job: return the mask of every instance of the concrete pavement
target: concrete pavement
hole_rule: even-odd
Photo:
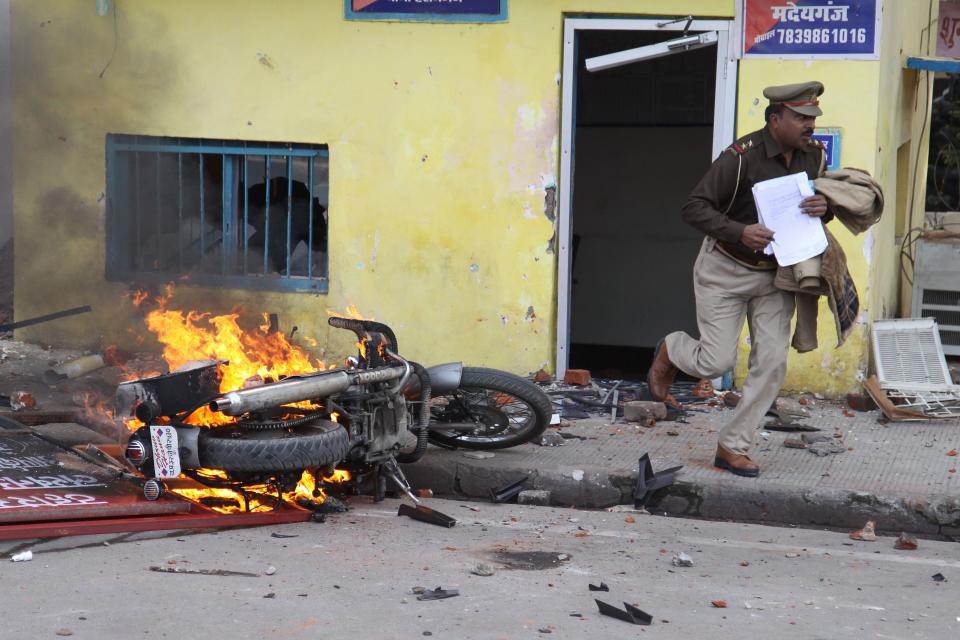
[[[183,532],[0,543],[3,559],[2,638],[21,640],[70,635],[78,639],[183,638],[315,638],[352,640],[432,637],[455,639],[569,638],[578,639],[737,637],[794,639],[947,638],[960,636],[960,565],[956,544],[923,540],[916,551],[895,551],[890,538],[855,543],[841,533],[604,512],[430,500],[431,505],[461,519],[452,530],[396,517],[396,500],[374,505],[356,498],[351,512],[313,523],[196,534]],[[594,597],[616,606],[631,602],[653,616],[652,626],[639,627],[598,615]],[[410,588],[459,588],[458,598],[419,602]],[[180,575],[150,571],[149,567],[239,571],[253,576]],[[10,563],[9,553],[28,548],[35,554],[31,562]],[[693,567],[674,567],[670,560],[681,551],[693,558]],[[479,562],[496,571],[489,578],[470,574]],[[609,585],[610,592],[588,592],[588,583]],[[714,600],[725,600],[727,608],[713,607]],[[947,582],[932,580],[940,572]]]
[[[620,503],[632,503],[639,456],[648,451],[655,470],[685,464],[675,485],[654,497],[648,507],[670,515],[856,529],[872,518],[881,530],[895,534],[901,531],[960,536],[960,459],[947,453],[960,449],[960,420],[881,424],[879,410],[857,414],[834,402],[810,399],[802,406],[795,399],[783,398],[780,404],[809,414],[798,422],[821,428],[824,435],[843,434],[843,452],[819,458],[809,451],[784,447],[783,441],[800,435],[772,431],[757,437],[757,446],[750,454],[763,470],[759,479],[740,478],[712,467],[718,431],[731,412],[723,406],[687,415],[687,424],[662,422],[651,428],[597,418],[573,421],[559,431],[565,435],[564,446],[542,447],[531,444],[495,452],[494,458],[478,460],[467,457],[462,450],[451,451],[432,447],[421,461],[405,469],[414,487],[431,487],[437,494],[487,499],[490,489],[529,475],[529,488],[550,490],[554,504],[581,507],[603,507]]]

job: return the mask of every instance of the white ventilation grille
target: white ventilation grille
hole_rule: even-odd
[[[912,385],[950,385],[952,381],[947,367],[936,322],[930,318],[876,321],[873,323],[872,334],[874,357],[877,376],[884,386],[910,387]]]

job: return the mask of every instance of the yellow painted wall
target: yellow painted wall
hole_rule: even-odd
[[[220,312],[241,304],[253,312],[279,311],[283,324],[315,338],[335,360],[350,350],[348,334],[327,329],[326,314],[355,303],[363,313],[394,325],[406,355],[427,363],[456,359],[525,373],[553,363],[557,263],[549,242],[556,230],[544,210],[546,189],[557,183],[563,14],[734,16],[734,0],[511,0],[508,23],[482,25],[345,22],[341,0],[288,0],[266,3],[250,0],[120,0],[115,44],[113,17],[96,17],[92,0],[12,0],[12,21],[16,316],[22,318],[89,302],[95,313],[20,331],[19,337],[63,344],[133,343],[145,334],[121,284],[104,282],[104,145],[106,133],[323,143],[330,148],[330,290],[328,295],[284,294],[178,287],[174,305]],[[821,125],[844,127],[843,162],[889,176],[891,117],[900,107],[887,93],[900,53],[885,45],[883,61],[741,62],[737,129],[741,134],[762,126],[762,87],[817,77],[826,84]],[[832,323],[823,323],[820,352],[792,359],[788,386],[835,393],[851,388],[866,359],[866,334],[860,330],[842,349],[834,352]],[[891,309],[890,231],[886,220],[872,246],[836,225],[869,313]],[[897,19],[884,18],[885,41],[913,43],[899,33],[919,29],[913,12],[924,0],[898,0]]]
[[[365,314],[394,325],[405,354],[426,363],[456,359],[526,373],[553,362],[556,262],[548,242],[555,232],[544,212],[545,189],[557,180],[563,13],[663,13],[663,2],[628,0],[512,0],[509,23],[488,25],[345,22],[342,0],[289,0],[267,3],[251,0],[112,0],[119,8],[116,52],[101,78],[114,44],[113,17],[96,17],[92,0],[12,0],[16,234],[16,316],[21,318],[89,302],[95,313],[21,331],[22,338],[66,344],[96,344],[99,340],[129,342],[143,333],[121,285],[104,282],[104,137],[108,133],[325,143],[330,147],[330,294],[271,294],[179,287],[174,304],[223,312],[239,303],[254,311],[278,311],[284,326],[297,325],[338,357],[349,351],[349,334],[326,327],[327,310],[342,310],[352,302]],[[671,2],[670,14],[733,15],[733,0]]]
[[[883,8],[881,54],[880,60],[741,60],[738,97],[738,136],[761,127],[766,103],[761,94],[765,85],[820,80],[826,87],[820,101],[824,115],[817,120],[817,127],[840,127],[842,131],[841,165],[868,170],[884,188],[886,207],[882,221],[862,235],[854,236],[839,222],[830,223],[830,229],[841,244],[860,295],[861,310],[860,321],[844,345],[838,349],[834,319],[824,298],[820,305],[818,332],[819,350],[800,355],[791,349],[785,388],[796,391],[812,391],[835,397],[855,389],[869,368],[869,320],[897,315],[898,259],[899,246],[895,248],[896,161],[898,144],[905,138],[920,138],[918,129],[923,110],[929,108],[923,93],[915,106],[910,91],[912,84],[906,81],[901,62],[906,55],[921,55],[920,35],[927,21],[928,0],[887,0]],[[744,379],[749,348],[746,332],[741,339],[738,378]],[[926,175],[925,153],[921,153],[920,176]]]

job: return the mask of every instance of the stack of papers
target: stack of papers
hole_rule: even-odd
[[[804,213],[799,206],[802,199],[815,195],[806,173],[802,172],[757,183],[752,188],[754,200],[758,210],[759,222],[774,232],[774,240],[765,248],[765,253],[774,255],[779,266],[790,266],[821,254],[826,250],[828,243],[821,219]]]

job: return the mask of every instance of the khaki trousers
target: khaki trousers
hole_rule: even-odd
[[[733,368],[736,358],[738,341],[745,316],[748,323],[751,349],[748,364],[748,375],[742,389],[742,396],[730,419],[719,433],[719,444],[731,452],[745,454],[753,443],[756,432],[768,410],[777,398],[785,376],[791,321],[794,309],[794,294],[777,289],[774,285],[775,270],[760,271],[747,268],[727,256],[715,247],[714,239],[706,238],[694,266],[694,283],[700,340],[695,340],[684,332],[671,333],[665,339],[668,354],[672,363],[689,375],[699,378],[714,378]]]

